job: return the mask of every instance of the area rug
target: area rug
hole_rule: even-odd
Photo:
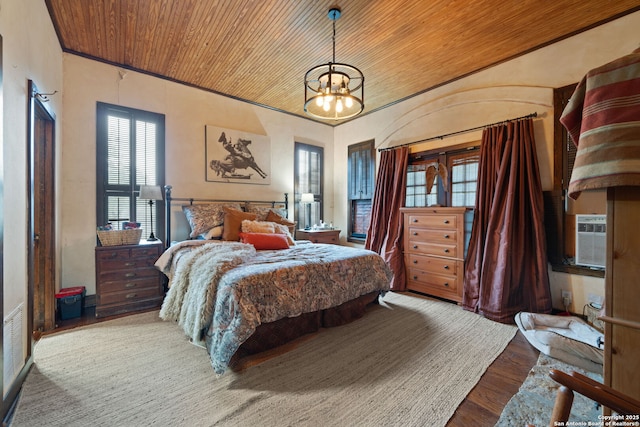
[[[160,321],[157,312],[144,313],[55,334],[41,339],[35,349],[35,364],[25,382],[11,426],[214,426],[443,426],[492,362],[503,350],[517,331],[517,327],[493,322],[450,303],[399,293],[387,293],[381,305],[370,307],[364,317],[344,326],[321,330],[284,353],[241,371],[230,371],[216,378],[204,349],[191,345],[176,324]]]
[[[505,407],[495,427],[525,426],[529,423],[537,427],[544,427],[549,425],[557,391],[560,385],[549,377],[549,370],[555,369],[567,372],[576,371],[602,383],[602,375],[590,372],[540,353],[538,361],[531,370],[517,394],[512,397]],[[600,424],[599,416],[601,412],[600,408],[591,400],[575,392],[569,421],[576,425],[588,425],[591,421],[595,426]]]

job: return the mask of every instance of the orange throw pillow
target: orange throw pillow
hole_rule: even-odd
[[[269,211],[265,220],[268,221],[287,226],[289,228],[289,232],[293,235],[295,232],[296,222],[291,221],[284,217],[273,211]]]
[[[281,234],[255,233],[240,233],[241,242],[251,244],[255,247],[256,250],[270,250],[287,249],[289,248],[289,244],[285,235]]]
[[[239,233],[241,232],[242,220],[255,220],[257,215],[253,213],[248,213],[235,209],[224,207],[224,219],[222,239],[226,241],[240,241]]]

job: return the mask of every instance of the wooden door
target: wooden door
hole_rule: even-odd
[[[42,332],[51,330],[55,328],[55,213],[54,206],[55,188],[54,184],[55,170],[54,146],[55,126],[55,119],[38,96],[32,96],[30,116],[30,133],[29,174],[30,178],[29,193],[30,232],[29,253],[29,287],[31,292],[33,307],[33,324],[31,329],[37,337]],[[37,93],[37,88],[30,82],[33,87],[30,93]]]

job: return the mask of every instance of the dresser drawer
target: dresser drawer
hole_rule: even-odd
[[[454,258],[458,258],[458,247],[455,243],[451,245],[443,244],[420,242],[415,241],[413,242],[409,242],[409,247],[404,249],[410,253],[415,253],[417,252],[426,255],[431,255]]]
[[[132,270],[145,269],[154,267],[155,259],[150,257],[143,257],[141,258],[133,258],[101,260],[100,259],[98,267],[100,271],[127,270],[131,271]]]
[[[120,292],[108,292],[100,294],[98,303],[101,305],[117,304],[135,302],[149,298],[159,298],[160,291],[159,288],[159,284],[156,283],[155,287],[128,290]]]
[[[454,230],[442,229],[431,229],[416,227],[409,227],[408,232],[408,236],[409,242],[431,242],[436,243],[457,244],[457,232]]]
[[[455,276],[462,273],[457,271],[459,262],[455,260],[414,254],[408,254],[407,259],[407,266],[413,269],[426,271],[425,272]]]
[[[425,215],[423,214],[408,214],[408,227],[417,226],[431,228],[457,230],[458,224],[457,216],[452,214]]]
[[[458,277],[456,276],[441,275],[422,270],[420,270],[409,267],[408,270],[408,280],[411,282],[416,282],[431,286],[437,289],[445,290],[457,293],[458,287]]]
[[[124,281],[129,281],[141,278],[152,277],[158,278],[159,271],[154,268],[144,267],[146,268],[131,269],[127,269],[111,270],[107,269],[103,271],[101,270],[98,278],[101,282]]]

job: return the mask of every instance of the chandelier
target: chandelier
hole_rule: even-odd
[[[364,110],[364,77],[362,72],[357,68],[348,64],[336,63],[335,58],[335,22],[341,15],[341,9],[333,8],[328,11],[328,17],[333,23],[333,62],[312,67],[305,75],[305,100],[304,109],[307,114],[315,118],[327,120],[339,120],[354,117]]]

